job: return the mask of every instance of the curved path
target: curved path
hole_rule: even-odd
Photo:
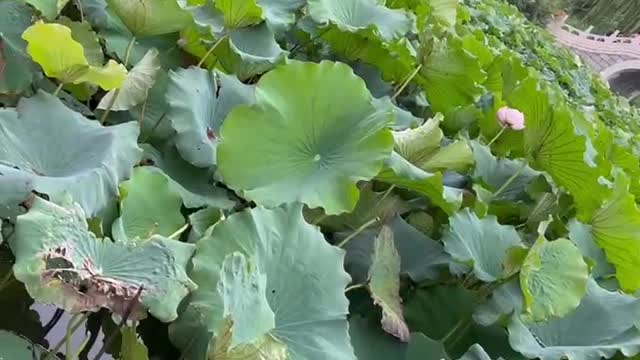
[[[640,72],[640,37],[621,37],[617,31],[610,35],[606,36],[590,33],[591,28],[583,31],[566,24],[567,16],[555,17],[548,25],[548,29],[555,38],[558,43],[570,48],[597,71],[611,84],[615,81],[620,82],[624,77],[627,84],[620,84],[629,90],[624,92],[624,96],[634,97],[640,94],[640,81],[629,80],[625,73]]]

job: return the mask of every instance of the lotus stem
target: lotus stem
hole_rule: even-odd
[[[61,82],[57,87],[53,93],[51,94],[56,97],[57,97],[59,93],[62,89],[64,85],[65,84]]]
[[[313,225],[319,226],[319,224],[327,218],[330,216],[326,214],[323,214],[323,215],[317,218],[313,223]]]
[[[394,185],[393,183],[385,192],[379,200],[378,199],[377,205],[381,204],[391,193],[396,187],[395,183]]]
[[[197,67],[201,67],[209,56],[213,53],[213,52],[228,36],[228,34],[225,34],[216,41],[213,45],[205,54],[199,62],[198,61]]]
[[[450,331],[440,340],[443,344],[447,342],[448,341],[453,341],[454,345],[458,340],[458,334],[461,329],[464,329],[468,327],[471,323],[471,318],[470,314],[467,318],[467,316],[462,317]]]
[[[347,245],[346,244],[363,231],[370,226],[378,222],[378,218],[377,217],[368,221],[362,225],[356,230],[353,232],[341,242],[337,245],[338,247],[343,248]]]
[[[408,85],[415,77],[418,74],[422,67],[422,64],[420,64],[403,82],[401,85],[395,92],[391,99],[392,101],[396,99],[405,89]]]
[[[105,123],[107,118],[110,113],[113,106],[120,92],[119,88],[115,90],[114,95],[111,99],[100,120],[100,123],[103,124]],[[127,67],[132,50],[136,40],[136,36],[132,36],[128,45],[125,55],[124,64],[125,68]]]
[[[68,325],[67,330],[67,334],[73,334],[84,322],[88,318],[88,314],[77,314],[70,319]],[[52,354],[56,359],[57,357],[55,355],[63,345],[67,342],[67,338],[71,336],[65,334],[65,337],[58,342],[48,353],[42,360],[48,360]],[[73,323],[73,320],[77,318],[77,322]],[[78,318],[77,315],[82,316]],[[69,327],[72,323],[74,324]]]
[[[103,345],[99,351],[94,358],[94,360],[100,360],[105,353],[107,349],[115,339],[120,332],[121,328],[123,327],[137,305],[143,290],[144,290],[144,285],[141,285],[138,290],[136,294],[130,301],[116,329],[103,341]]]
[[[159,118],[154,125],[146,135],[143,139],[140,140],[141,143],[145,143],[153,134],[157,129],[162,122],[163,122],[165,118],[167,113],[165,111]]]
[[[83,24],[84,22],[84,13],[82,4],[81,0],[76,0],[78,9],[79,10],[80,20]]]
[[[83,322],[81,319],[82,315],[81,313],[74,315],[68,322],[66,331],[65,336],[65,360],[73,360],[72,349],[72,344],[71,339],[73,334],[77,329],[75,326],[76,322],[79,324]]]
[[[367,285],[363,284],[353,284],[355,285],[348,286],[345,290],[344,292],[347,293],[353,290],[354,290],[365,287]]]
[[[499,132],[496,135],[487,145],[487,147],[489,147],[505,132],[507,128],[507,126],[503,126]]]
[[[493,195],[494,199],[496,197],[506,190],[509,185],[519,176],[526,166],[526,162],[523,162],[523,163],[515,173],[511,175],[512,176],[505,181],[505,182]]]
[[[187,223],[186,224],[168,237],[170,239],[176,239],[191,226],[189,225],[191,224]]]

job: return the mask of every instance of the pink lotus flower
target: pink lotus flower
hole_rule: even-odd
[[[500,124],[504,127],[508,127],[513,130],[523,130],[525,127],[525,119],[523,113],[516,109],[510,108],[505,106],[501,108],[497,111],[497,118]]]

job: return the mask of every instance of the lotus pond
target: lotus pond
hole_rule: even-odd
[[[374,360],[401,359],[522,360],[589,360],[634,358],[640,351],[640,215],[639,114],[568,51],[558,48],[547,34],[500,0],[0,0],[0,359],[245,360]]]

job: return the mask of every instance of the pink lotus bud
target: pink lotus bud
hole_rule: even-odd
[[[497,118],[500,124],[504,127],[508,127],[513,130],[523,130],[525,127],[525,119],[523,113],[516,109],[510,108],[505,106],[501,108],[497,111]]]

